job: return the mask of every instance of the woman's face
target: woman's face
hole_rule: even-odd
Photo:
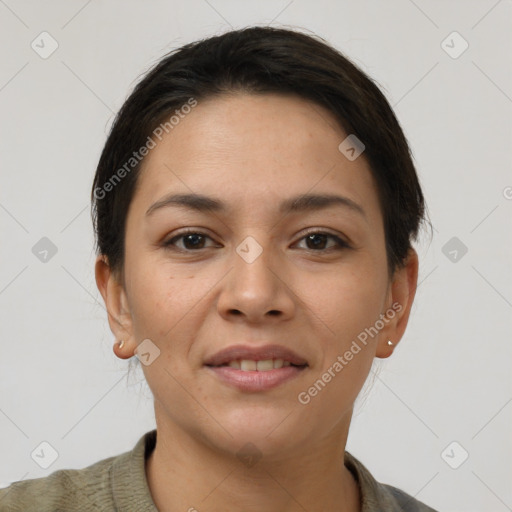
[[[394,284],[388,280],[383,221],[371,172],[363,155],[351,161],[337,148],[347,136],[326,109],[296,97],[273,94],[258,95],[236,94],[200,102],[148,153],[128,215],[126,228],[124,288],[109,288],[113,332],[133,350],[143,341],[142,367],[155,399],[157,427],[187,433],[215,448],[235,452],[250,441],[264,454],[287,453],[346,436],[354,401],[366,379],[374,357],[389,356],[388,338],[396,344],[404,332],[416,282],[414,265],[398,273]],[[306,366],[284,366],[262,376],[269,363],[260,363],[259,376],[253,368],[256,359],[290,359],[277,351],[257,354],[250,351],[269,345],[292,351]],[[216,354],[235,345],[250,352],[234,352],[221,359],[247,359],[242,368],[207,366]],[[290,202],[305,195],[319,196],[308,201]],[[205,196],[207,200],[190,200],[193,195]],[[188,196],[167,201],[172,195]]]

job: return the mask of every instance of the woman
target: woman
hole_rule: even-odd
[[[254,26],[189,44],[164,57],[139,83],[118,114],[98,164],[92,192],[94,224],[97,238],[96,282],[106,304],[110,326],[117,340],[113,350],[119,358],[138,357],[155,399],[156,430],[146,433],[131,451],[79,470],[59,470],[45,478],[17,482],[0,492],[0,510],[203,511],[433,511],[400,489],[376,482],[366,467],[345,449],[354,403],[369,373],[374,358],[389,358],[405,331],[417,285],[418,257],[411,245],[425,216],[424,199],[405,136],[383,94],[363,72],[321,40],[295,31]]]

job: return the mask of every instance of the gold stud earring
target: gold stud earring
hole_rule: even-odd
[[[119,341],[118,345],[118,349],[121,349],[123,347],[124,343],[124,341],[122,340],[120,341]]]
[[[387,343],[388,346],[392,346],[393,344],[394,343],[390,340],[388,340]]]

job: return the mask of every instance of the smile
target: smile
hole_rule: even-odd
[[[204,366],[218,380],[223,384],[244,392],[260,392],[270,390],[287,382],[299,376],[307,367],[307,365],[296,366],[287,361],[279,360],[262,360],[258,361],[250,360],[235,360],[223,365],[217,366]]]
[[[218,366],[226,366],[237,369],[243,371],[269,371],[271,370],[289,366],[291,365],[291,361],[286,361],[282,359],[277,359],[257,360],[243,359],[241,360],[233,360]]]
[[[223,384],[247,392],[255,392],[268,390],[283,384],[293,379],[302,373],[308,366],[307,360],[293,351],[290,347],[274,344],[260,346],[240,345],[229,346],[207,358],[203,364],[206,369],[219,381]]]

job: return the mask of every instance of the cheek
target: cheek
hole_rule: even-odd
[[[197,278],[192,270],[179,273],[176,269],[162,263],[153,261],[153,263],[147,257],[145,263],[141,260],[132,265],[128,274],[129,278],[127,285],[130,298],[130,307],[132,315],[133,328],[137,336],[152,338],[163,344],[166,340],[171,338],[176,339],[176,332],[182,330],[185,325],[189,324],[194,311],[200,303],[208,287],[204,280]]]
[[[311,417],[322,417],[326,423],[336,423],[350,410],[368,375],[375,355],[375,338],[365,338],[366,342],[362,342],[357,338],[367,328],[373,325],[380,315],[383,295],[383,281],[366,269],[366,272],[353,272],[316,282],[315,288],[310,288],[317,291],[308,295],[308,306],[312,312],[311,316],[318,325],[316,342],[321,346],[322,357],[315,369],[307,386],[297,398],[299,403],[310,411]]]
[[[314,314],[313,318],[318,319],[318,323],[324,334],[322,338],[327,340],[327,345],[333,345],[338,349],[349,343],[363,330],[374,323],[379,316],[385,291],[385,282],[378,274],[367,267],[356,268],[346,268],[337,273],[330,273],[322,277],[314,276],[304,276],[298,280],[300,287],[298,294],[303,299]]]
[[[323,328],[324,334],[319,341],[323,343],[323,360],[311,383],[312,387],[305,390],[311,413],[322,415],[334,422],[351,408],[367,377],[374,359],[376,338],[364,337],[365,343],[359,337],[368,328],[374,325],[381,312],[386,286],[386,279],[377,266],[363,265],[325,280],[322,287],[322,292],[313,297],[314,311],[330,329]]]

